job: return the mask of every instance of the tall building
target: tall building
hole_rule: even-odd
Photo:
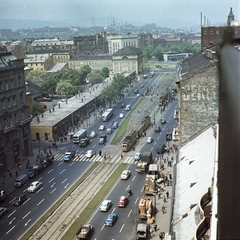
[[[0,50],[0,120],[0,171],[2,172],[27,158],[28,156],[32,154],[30,131],[30,124],[32,117],[29,113],[29,107],[28,94],[26,88],[23,59],[18,59],[10,53]]]

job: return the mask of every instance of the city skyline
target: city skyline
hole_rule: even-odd
[[[236,20],[239,20],[240,0],[230,0],[227,2],[220,2],[217,0],[196,2],[189,0],[168,0],[163,2],[154,0],[144,1],[146,0],[137,0],[129,1],[125,0],[119,1],[102,0],[98,5],[97,0],[74,0],[70,1],[62,0],[48,0],[37,1],[27,0],[11,1],[12,2],[0,0],[0,19],[33,20],[42,21],[43,26],[45,22],[60,22],[69,26],[76,26],[77,23],[81,28],[84,24],[87,27],[95,25],[108,26],[112,23],[130,23],[136,25],[143,25],[151,23],[154,23],[160,27],[163,22],[165,27],[173,27],[174,21],[179,25],[196,25],[200,26],[200,17],[202,12],[202,22],[204,25],[204,19],[212,25],[225,24],[231,7]],[[0,24],[0,28],[2,28],[1,23]]]

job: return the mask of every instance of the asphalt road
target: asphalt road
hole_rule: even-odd
[[[87,150],[91,149],[97,153],[101,150],[103,153],[105,147],[98,144],[99,137],[101,134],[105,134],[105,131],[101,132],[98,131],[100,125],[105,124],[106,128],[112,126],[112,121],[116,121],[120,124],[123,119],[119,119],[119,113],[123,112],[125,116],[130,113],[121,107],[121,103],[130,104],[132,108],[133,108],[140,98],[133,92],[138,88],[140,94],[144,94],[149,89],[153,88],[153,84],[160,84],[160,81],[155,77],[141,82],[137,84],[127,93],[125,98],[118,102],[114,107],[114,114],[108,122],[104,122],[100,119],[87,128],[89,134],[93,129],[99,133],[91,142],[89,146],[81,148],[77,145],[72,143],[63,146],[59,145],[57,150],[56,150],[58,157],[47,169],[29,181],[26,185],[19,189],[15,189],[12,193],[9,194],[7,200],[2,205],[8,208],[8,213],[3,216],[0,220],[1,228],[0,235],[0,239],[15,239],[19,237],[38,220],[41,215],[45,213],[81,176],[93,163],[92,161],[81,161],[63,162],[62,159],[65,151],[69,149],[75,149],[77,154],[76,158],[80,156],[84,159],[83,155]],[[138,193],[143,185],[144,176],[134,174],[135,165],[134,164],[129,167],[133,173],[130,180],[123,182],[121,181],[120,186],[116,185],[116,192],[114,189],[113,194],[114,204],[116,204],[119,197],[119,192],[126,193],[121,189],[126,189],[129,181],[131,181],[131,188]],[[131,220],[129,224],[121,225],[121,220],[125,218],[120,216],[118,222],[119,226],[123,226],[121,232],[123,235],[132,231],[131,226],[137,225],[132,221],[137,218],[135,217],[133,211],[129,214],[127,214]],[[43,186],[37,193],[28,193],[27,188],[31,182],[36,180],[39,180],[43,182]],[[23,205],[16,207],[11,204],[14,198],[24,193],[27,195],[27,200]],[[136,204],[134,198],[138,196],[134,194],[130,199],[128,207],[132,206],[134,209]],[[110,142],[113,135],[113,133],[108,135],[107,144]],[[104,223],[103,218],[100,214],[101,222],[100,219],[96,223]],[[126,216],[128,209],[121,211],[119,214],[124,213]],[[142,110],[139,115],[143,116],[146,112]],[[112,231],[104,228],[100,231]],[[33,147],[37,148],[40,146],[36,145]],[[156,137],[153,132],[154,140]]]

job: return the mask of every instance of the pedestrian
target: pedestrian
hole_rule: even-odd
[[[166,203],[167,202],[166,197],[164,194],[164,203]]]
[[[157,231],[157,224],[155,222],[154,227],[154,231]]]
[[[17,178],[18,176],[18,171],[15,172],[16,176]]]
[[[161,193],[159,190],[158,195],[158,199],[160,199]]]
[[[99,156],[103,155],[102,154],[101,149],[99,152]]]
[[[9,173],[10,178],[12,178],[12,172],[10,170]]]
[[[28,162],[26,162],[26,170],[28,167]]]
[[[159,239],[163,240],[161,239],[163,239],[163,232],[160,232],[159,235]]]
[[[167,200],[169,197],[169,191],[166,192]]]
[[[50,149],[49,152],[50,156],[52,156],[52,151]]]
[[[19,164],[19,170],[22,171],[22,166],[23,165]]]
[[[121,153],[121,157],[123,160],[123,155]]]

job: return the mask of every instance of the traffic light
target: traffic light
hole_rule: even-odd
[[[167,133],[166,136],[166,141],[171,141],[172,139],[172,133]]]

